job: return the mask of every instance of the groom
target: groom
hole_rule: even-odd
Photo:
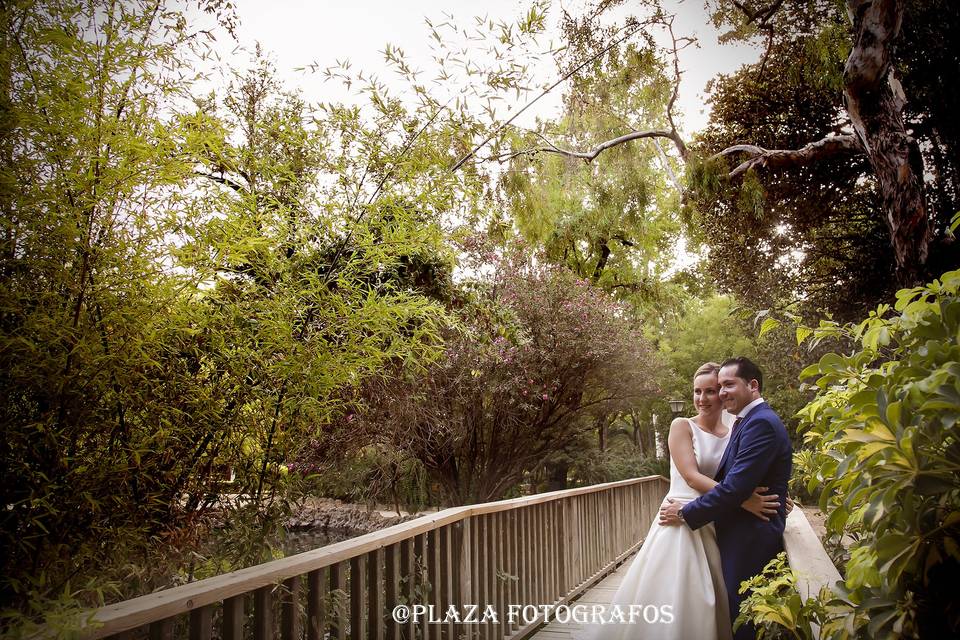
[[[660,523],[664,525],[685,524],[694,530],[714,521],[732,621],[738,616],[741,597],[739,590],[741,582],[759,574],[765,565],[783,549],[782,539],[785,525],[785,501],[791,469],[792,449],[788,435],[779,417],[762,398],[762,373],[756,364],[743,356],[723,361],[718,376],[720,398],[728,412],[737,416],[728,444],[715,477],[719,484],[713,489],[682,507],[679,503],[672,503],[660,509]],[[758,486],[765,486],[780,498],[779,511],[765,522],[740,507]],[[753,625],[747,624],[740,627],[734,638],[740,640],[757,637]]]

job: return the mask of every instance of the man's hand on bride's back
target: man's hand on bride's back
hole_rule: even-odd
[[[750,497],[741,504],[741,507],[762,520],[769,521],[769,516],[776,514],[780,505],[779,496],[776,494],[763,494],[769,487],[758,486]],[[788,507],[788,511],[793,507]]]

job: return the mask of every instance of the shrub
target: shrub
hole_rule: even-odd
[[[762,573],[741,584],[740,593],[750,593],[741,604],[741,611],[734,624],[736,630],[749,620],[755,625],[759,636],[765,639],[790,638],[813,640],[818,637],[815,629],[827,619],[827,610],[823,602],[831,598],[829,590],[825,587],[817,598],[808,598],[805,602],[797,590],[797,574],[788,566],[785,552],[781,552],[767,564]]]
[[[817,329],[798,328],[798,341],[816,345],[829,338],[853,338],[858,348],[847,355],[829,353],[802,372],[802,377],[816,377],[817,396],[798,413],[809,453],[797,456],[797,468],[809,491],[819,493],[820,507],[828,516],[826,526],[832,534],[857,533],[845,569],[844,605],[833,610],[832,637],[944,637],[960,631],[960,610],[950,578],[960,569],[960,481],[960,444],[956,436],[960,412],[960,271],[951,271],[928,285],[899,291],[894,307],[882,305],[859,324],[822,323]]]

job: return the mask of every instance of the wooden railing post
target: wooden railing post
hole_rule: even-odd
[[[410,606],[415,601],[416,587],[414,540],[406,539],[400,543],[400,563],[401,595],[405,605]],[[406,640],[413,640],[415,636],[414,618],[410,617],[409,621],[400,628],[400,636]]]
[[[451,529],[453,525],[447,525],[439,529],[439,598],[441,605],[441,610],[445,612],[450,606],[455,604],[453,589],[453,569],[451,565]],[[451,640],[455,639],[454,630],[454,625],[452,621],[444,625],[442,631],[444,637]]]
[[[507,586],[507,610],[500,615],[508,615],[510,605],[519,603],[518,578],[518,543],[517,538],[518,530],[515,510],[506,511],[506,529],[507,565],[506,570],[509,575]],[[511,624],[509,620],[506,632],[511,633],[519,627],[514,620]]]
[[[443,615],[441,608],[441,598],[442,586],[440,578],[439,565],[440,561],[439,554],[439,537],[437,529],[432,529],[427,533],[426,548],[426,556],[427,574],[430,587],[429,593],[424,604],[433,605],[435,614],[438,619],[442,619]],[[426,626],[431,640],[441,640],[441,625],[429,622]]]
[[[502,542],[502,512],[498,511],[487,514],[488,529],[486,545],[489,557],[488,561],[490,586],[489,597],[489,603],[498,614],[505,613],[504,596],[505,584],[502,573],[504,556]],[[502,618],[496,622],[489,625],[491,636],[495,640],[503,639],[505,632]]]
[[[243,631],[245,619],[245,614],[244,605],[246,600],[245,595],[238,595],[224,601],[223,606],[223,627],[221,635],[223,640],[243,640]],[[151,640],[160,640],[159,638],[155,639],[151,638]]]
[[[367,557],[367,581],[365,590],[367,595],[367,622],[368,628],[367,637],[371,640],[383,640],[384,625],[382,571],[382,550],[378,549],[368,552]]]
[[[301,576],[295,576],[284,581],[284,592],[282,596],[281,615],[281,636],[283,640],[300,640],[300,633],[301,629],[299,604],[301,589]]]
[[[384,555],[385,574],[384,579],[384,610],[385,636],[387,640],[399,640],[399,627],[392,617],[392,613],[399,601],[399,561],[398,544],[385,546]]]
[[[350,564],[350,640],[363,640],[367,637],[366,580],[366,555],[351,557]]]
[[[253,632],[254,640],[273,640],[273,601],[272,586],[265,586],[256,590],[254,596],[254,625]]]
[[[190,611],[189,634],[190,640],[210,640],[212,635],[212,625],[213,605],[206,605]]]
[[[166,618],[152,623],[149,628],[149,636],[150,640],[172,640],[173,636],[173,632],[174,620],[171,618]]]
[[[342,562],[330,566],[330,587],[334,600],[333,604],[331,637],[337,640],[345,640],[347,636],[347,602],[346,563]]]
[[[322,568],[309,572],[307,580],[307,640],[324,640],[326,631],[327,619],[327,598],[328,594],[327,581],[327,568]]]
[[[459,605],[475,604],[473,593],[473,572],[470,559],[473,543],[471,532],[473,518],[465,518],[454,526],[453,561],[457,566],[457,601]],[[476,625],[462,624],[457,626],[458,637],[462,637],[466,640],[473,640]]]

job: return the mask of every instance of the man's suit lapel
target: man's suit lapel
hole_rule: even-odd
[[[730,440],[721,459],[715,478],[716,480],[721,481],[726,475],[728,466],[735,458],[738,450],[741,437],[750,421],[754,419],[762,408],[769,406],[765,401],[752,409],[742,421],[731,435]]]
[[[728,462],[735,456],[734,450],[738,448],[740,433],[742,433],[742,423],[736,433],[732,433],[728,444],[723,453],[717,472],[715,476],[715,480],[722,481],[726,474]]]

